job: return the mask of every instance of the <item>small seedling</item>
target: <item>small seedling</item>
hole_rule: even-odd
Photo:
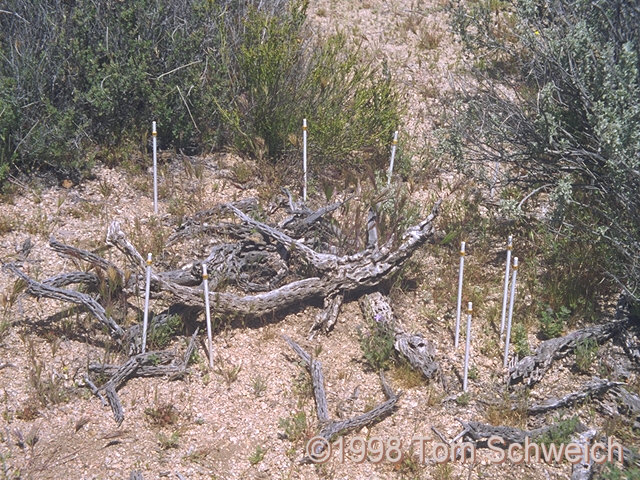
[[[358,334],[360,346],[367,364],[375,371],[383,370],[389,367],[394,358],[394,337],[393,333],[389,327],[372,320],[369,325],[370,330],[364,334],[360,328]]]
[[[266,451],[262,446],[257,446],[255,451],[249,456],[249,461],[251,465],[255,465],[261,462],[263,459],[265,455]]]
[[[156,426],[163,427],[175,424],[178,419],[178,412],[172,404],[166,403],[168,404],[162,404],[152,408],[148,408],[144,411],[151,424]]]
[[[467,392],[466,392],[456,397],[456,403],[461,406],[467,406],[470,402],[471,397],[469,393]]]
[[[259,376],[254,377],[252,381],[252,385],[255,397],[259,397],[263,396],[266,390],[267,386],[266,382],[262,376],[258,375]]]
[[[304,437],[307,427],[307,421],[305,411],[299,411],[287,419],[280,419],[279,426],[283,431],[283,436],[292,442],[296,442]]]
[[[178,448],[180,436],[179,432],[175,431],[170,435],[168,436],[162,433],[158,434],[158,442],[160,446],[163,450],[174,448]]]

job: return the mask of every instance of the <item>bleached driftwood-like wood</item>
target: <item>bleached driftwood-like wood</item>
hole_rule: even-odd
[[[43,284],[56,288],[60,288],[75,284],[84,284],[94,288],[98,286],[99,282],[98,276],[90,272],[79,272],[62,273],[48,278],[42,281]]]
[[[379,292],[375,292],[363,296],[358,300],[364,316],[380,324],[394,333],[394,348],[402,358],[406,359],[412,367],[418,370],[428,379],[433,377],[441,371],[439,365],[435,359],[436,353],[434,345],[419,334],[407,333],[404,327],[395,316],[388,298]]]
[[[288,337],[284,336],[285,341],[289,344],[302,360],[311,375],[318,416],[321,429],[318,435],[323,438],[328,442],[336,436],[349,431],[355,430],[379,421],[392,413],[398,400],[399,396],[393,392],[387,383],[382,372],[380,372],[383,389],[388,399],[371,410],[361,415],[345,420],[333,420],[329,418],[323,376],[320,362],[314,359],[307,353],[296,343]],[[317,455],[322,451],[316,451]]]
[[[632,328],[625,329],[620,332],[620,342],[628,357],[637,368],[640,369],[640,327],[635,324]]]
[[[627,318],[622,320],[614,321],[575,331],[563,337],[555,338],[542,342],[533,354],[522,359],[509,370],[507,382],[511,385],[521,382],[530,387],[539,382],[551,366],[554,361],[565,357],[574,351],[578,345],[588,339],[595,339],[600,345],[630,325],[631,320]]]
[[[166,351],[154,351],[138,354],[131,357],[123,365],[89,364],[89,372],[110,377],[102,386],[96,389],[93,381],[87,378],[87,384],[100,399],[103,393],[112,409],[116,423],[120,425],[124,419],[124,411],[116,390],[122,387],[127,380],[134,376],[143,377],[168,376],[173,379],[178,378],[186,373],[189,361],[194,350],[198,331],[197,328],[192,336],[183,358],[178,358],[174,352]]]
[[[586,463],[584,460],[572,466],[572,471],[571,480],[591,480],[594,473],[594,461],[592,457]],[[580,434],[572,439],[574,443],[581,445],[589,445],[598,432],[594,429],[590,429]]]
[[[528,431],[506,426],[495,426],[472,421],[466,423],[458,418],[458,422],[463,426],[462,432],[455,437],[452,443],[454,443],[461,438],[474,442],[477,448],[487,448],[489,439],[493,436],[499,437],[503,441],[502,443],[496,442],[491,444],[495,447],[506,449],[513,443],[524,444],[526,438],[528,437],[530,441],[534,442],[547,434],[552,434],[560,428],[565,433],[566,426],[559,423]],[[633,466],[638,467],[640,464],[640,457],[630,449],[623,445],[623,462],[626,467]],[[574,430],[573,438],[581,438],[579,435],[590,430],[578,421]],[[596,435],[592,438],[598,438],[598,441],[608,445],[608,438]]]
[[[124,274],[115,264],[91,252],[59,242],[53,237],[51,237],[49,243],[50,247],[59,254],[64,257],[75,258],[86,262],[105,271],[112,269],[117,273],[120,278],[124,278]]]
[[[324,380],[321,362],[313,358],[308,354],[296,343],[288,337],[284,336],[285,341],[287,342],[303,361],[311,375],[317,414],[319,420],[322,425],[329,421],[328,409],[325,390],[324,387]]]
[[[610,392],[610,397],[615,401],[615,405],[611,405],[606,402],[601,402],[601,409],[611,416],[622,419],[634,428],[640,430],[640,396],[629,391],[621,385],[616,385]]]
[[[552,398],[538,404],[529,407],[528,412],[531,415],[541,414],[556,409],[575,405],[584,401],[593,399],[604,396],[610,389],[624,384],[623,383],[611,381],[594,377],[591,381],[583,386],[579,391],[571,393],[561,398]]]
[[[120,338],[124,335],[124,331],[112,318],[108,316],[104,308],[95,299],[88,295],[74,290],[63,289],[33,280],[13,264],[5,264],[3,268],[17,276],[27,283],[27,293],[37,298],[49,298],[85,306],[99,321],[108,327],[112,335],[116,338]]]
[[[235,214],[248,226],[276,242],[289,251],[288,255],[295,254],[313,267],[308,276],[258,294],[242,294],[212,291],[210,297],[212,314],[233,317],[258,317],[293,308],[299,308],[319,300],[331,299],[327,319],[334,323],[338,311],[341,297],[371,290],[398,271],[406,259],[434,233],[434,220],[441,202],[437,202],[425,220],[404,232],[400,246],[394,250],[387,245],[373,251],[368,249],[352,255],[340,256],[315,251],[303,243],[276,229],[251,218],[233,204],[217,207],[217,211],[227,210]],[[108,326],[114,337],[121,337],[124,331],[113,319],[107,316],[103,307],[93,298],[80,292],[63,289],[32,280],[15,266],[9,266],[8,269],[25,280],[29,284],[28,293],[38,297],[47,297],[83,305],[101,322]],[[169,293],[181,304],[202,308],[203,303],[197,269],[188,274],[172,272],[152,272],[152,291],[156,294]],[[140,282],[147,263],[126,235],[118,222],[113,222],[108,228],[106,242],[123,253],[136,272],[131,277],[134,282]],[[52,239],[52,246],[59,251],[82,259],[102,269],[114,269],[120,276],[124,270],[90,252],[66,246]],[[51,281],[56,285],[69,284],[73,281],[94,282],[94,277],[78,275],[74,277],[54,277]],[[287,273],[283,264],[273,266],[278,275]],[[129,294],[136,291],[128,286]]]
[[[549,425],[529,431],[509,426],[496,426],[479,422],[473,421],[466,422],[458,419],[458,421],[463,427],[463,431],[454,439],[454,443],[458,438],[465,438],[476,443],[478,447],[486,447],[489,439],[493,436],[499,437],[504,442],[495,444],[496,447],[506,448],[513,443],[524,444],[526,437],[533,441],[560,428],[560,424]],[[577,423],[575,430],[577,432],[581,432],[586,430],[583,424]]]
[[[209,223],[210,219],[229,213],[228,205],[232,205],[245,212],[255,211],[258,206],[258,201],[254,198],[248,198],[237,201],[216,205],[209,209],[197,212],[185,219],[182,223],[168,239],[168,245],[171,245],[184,238],[191,237],[200,234],[209,234],[214,233],[218,234],[233,235],[239,226],[242,232],[246,231],[242,227],[231,223]]]
[[[344,299],[344,295],[337,293],[337,294],[329,296],[324,299],[324,308],[317,317],[316,320],[310,330],[310,338],[314,337],[316,333],[322,329],[326,332],[330,331],[334,326],[336,322]]]
[[[434,220],[441,202],[437,202],[429,216],[419,224],[406,230],[403,235],[403,242],[397,249],[391,250],[387,245],[374,252],[363,251],[353,255],[343,256],[317,253],[302,243],[275,229],[252,219],[233,207],[234,212],[259,231],[273,238],[288,248],[302,255],[316,270],[316,275],[291,282],[270,291],[253,295],[240,295],[228,292],[210,292],[211,313],[215,314],[246,317],[258,317],[293,308],[298,308],[318,299],[323,299],[338,292],[345,295],[367,290],[377,286],[399,270],[406,259],[434,233]],[[152,273],[152,290],[172,293],[180,302],[190,305],[202,305],[202,296],[199,289],[175,284],[163,278],[159,274]],[[141,273],[144,269],[145,263],[143,258],[127,238],[118,222],[113,222],[108,229],[107,242],[120,250]]]
[[[295,207],[289,192],[285,188],[285,192],[289,198],[289,211],[292,215],[288,217],[279,224],[279,228],[290,232],[294,237],[298,238],[304,235],[313,228],[317,227],[317,224],[323,220],[325,216],[338,209],[353,197],[349,196],[345,200],[326,205],[314,211],[303,205]]]
[[[170,302],[172,308],[151,321],[160,325],[173,307],[191,309],[194,315],[202,310],[201,267],[205,262],[211,273],[211,284],[215,287],[222,283],[239,287],[234,291],[210,291],[211,314],[225,318],[260,317],[324,301],[326,308],[320,323],[329,328],[336,322],[342,300],[371,292],[401,269],[405,260],[432,236],[440,202],[436,203],[426,219],[405,231],[397,248],[392,248],[390,241],[380,248],[368,248],[351,255],[335,255],[335,249],[318,240],[316,228],[330,225],[323,219],[345,202],[337,202],[314,211],[304,207],[297,210],[291,200],[291,216],[280,229],[254,219],[246,213],[255,209],[255,201],[242,201],[218,206],[193,216],[172,240],[176,240],[206,225],[206,220],[222,213],[233,214],[242,224],[228,224],[227,233],[238,242],[217,244],[205,259],[195,260],[187,268],[167,272],[152,268],[151,283],[152,295]],[[125,331],[107,312],[98,291],[103,282],[112,282],[123,301],[140,291],[147,262],[127,236],[118,222],[112,222],[107,231],[106,244],[114,247],[124,255],[126,265],[119,266],[93,253],[50,239],[51,248],[62,255],[88,263],[97,271],[62,273],[41,282],[31,278],[13,264],[4,267],[26,282],[26,293],[36,297],[46,297],[81,305],[108,328],[113,338],[130,345],[130,354],[138,352],[139,325]],[[172,358],[169,365],[163,357],[133,356],[121,366],[92,365],[91,370],[111,377],[96,393],[109,401],[118,423],[125,417],[116,391],[129,377],[184,373],[189,354],[183,362]],[[369,423],[392,409],[397,399],[388,388],[389,400],[374,410],[354,419],[337,422],[328,421],[328,411],[320,403],[319,414],[329,422],[323,433],[330,436],[340,431]],[[409,358],[424,347],[422,340],[399,331],[397,348]],[[89,294],[63,288],[75,284],[84,284],[94,291]],[[294,237],[313,230],[311,240],[321,251],[311,249],[307,240]],[[321,366],[314,363],[309,366],[313,376],[321,379]],[[377,242],[374,224],[368,235],[369,241]],[[376,219],[370,214],[370,225]]]

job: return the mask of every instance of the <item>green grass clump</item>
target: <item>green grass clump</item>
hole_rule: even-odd
[[[575,350],[575,355],[576,367],[580,373],[588,373],[588,372],[596,359],[598,354],[598,342],[593,338],[586,338],[578,343]]]
[[[548,447],[553,444],[557,445],[566,444],[570,441],[580,422],[578,416],[573,416],[573,417],[557,422],[543,435],[535,439],[537,443],[545,445]]]
[[[307,427],[307,419],[304,411],[298,411],[290,417],[285,419],[280,419],[279,426],[283,431],[283,435],[292,442],[296,442],[304,437]]]

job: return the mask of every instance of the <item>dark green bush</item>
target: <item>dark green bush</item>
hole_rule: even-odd
[[[460,91],[459,104],[449,135],[451,151],[461,162],[472,161],[481,178],[490,179],[494,161],[503,164],[500,185],[515,184],[521,188],[520,199],[529,193],[545,194],[551,208],[542,218],[554,238],[565,238],[574,245],[569,254],[584,258],[581,252],[590,251],[591,257],[585,262],[566,258],[566,262],[591,272],[591,279],[601,281],[603,271],[631,297],[639,300],[640,265],[637,261],[640,250],[640,174],[640,36],[638,28],[640,13],[634,3],[621,0],[524,0],[509,3],[484,1],[460,4],[454,13],[454,23],[473,61],[475,85]],[[515,202],[512,209],[521,211],[525,206]]]
[[[389,79],[361,60],[357,50],[339,36],[313,43],[305,38],[306,1],[286,0],[237,2],[233,0],[148,0],[85,2],[8,0],[0,16],[0,181],[11,167],[26,171],[42,167],[66,174],[86,163],[86,153],[92,152],[91,158],[113,158],[114,148],[133,143],[145,148],[151,120],[157,120],[161,147],[173,147],[195,152],[231,144],[242,152],[279,161],[300,150],[301,118],[308,117],[311,135],[310,148],[316,166],[340,160],[343,166],[356,166],[363,151],[373,151],[373,156],[381,162],[398,122],[398,103]]]
[[[379,168],[386,164],[392,136],[399,122],[399,115],[397,94],[392,87],[390,77],[362,60],[357,49],[349,45],[344,35],[336,34],[321,42],[307,39],[303,27],[307,2],[298,0],[290,3],[287,15],[264,15],[254,9],[250,9],[244,21],[244,33],[237,48],[229,51],[230,72],[227,96],[216,102],[228,128],[227,132],[239,150],[259,158],[270,157],[273,161],[287,157],[300,158],[303,118],[307,118],[309,127],[309,152],[312,167],[325,167],[332,164],[339,169],[361,167],[364,160]],[[315,177],[322,176],[322,169],[317,169]]]
[[[570,310],[563,306],[559,308],[557,312],[554,312],[548,305],[547,308],[541,310],[540,325],[540,334],[543,340],[547,340],[553,338],[561,336],[563,332],[570,314]]]

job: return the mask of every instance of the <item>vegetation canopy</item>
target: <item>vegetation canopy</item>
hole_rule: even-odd
[[[272,2],[217,0],[66,2],[52,1],[10,0],[0,16],[0,182],[12,170],[28,171],[45,168],[66,176],[80,171],[82,166],[99,159],[116,165],[141,146],[146,147],[151,120],[157,120],[161,148],[173,147],[192,154],[229,146],[260,160],[282,162],[300,154],[302,118],[308,118],[313,137],[310,148],[316,166],[361,167],[362,152],[367,151],[373,163],[382,162],[399,119],[398,99],[387,74],[363,61],[358,49],[338,34],[314,44],[305,33],[306,0],[277,0]]]
[[[562,0],[546,1],[524,0],[512,4],[484,1],[458,5],[454,13],[454,24],[473,62],[474,84],[462,85],[453,128],[449,133],[450,149],[460,161],[470,160],[476,164],[479,177],[491,183],[493,162],[502,164],[499,184],[521,186],[521,200],[512,197],[513,190],[503,189],[501,206],[513,216],[522,216],[525,203],[540,194],[546,194],[552,208],[538,215],[555,238],[569,243],[563,254],[570,264],[573,256],[605,273],[636,302],[640,297],[640,201],[637,194],[640,188],[640,35],[638,29],[640,14],[636,3],[619,0]],[[590,258],[580,257],[586,250]]]

